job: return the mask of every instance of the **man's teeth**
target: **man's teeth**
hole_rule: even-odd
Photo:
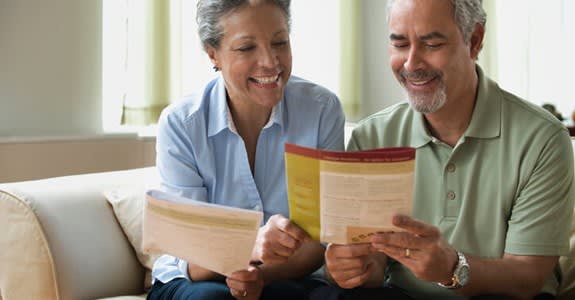
[[[411,81],[410,80],[411,84],[416,85],[423,85],[431,81],[429,80],[425,80],[423,81]]]
[[[274,75],[276,76],[264,77],[253,77],[254,80],[259,83],[263,84],[267,84],[275,82],[278,79],[279,75]]]

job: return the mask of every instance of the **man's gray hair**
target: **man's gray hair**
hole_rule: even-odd
[[[197,4],[197,12],[196,19],[198,26],[198,33],[202,44],[205,50],[209,46],[218,49],[223,35],[223,29],[220,25],[221,18],[237,9],[249,4],[266,1],[279,7],[285,15],[287,21],[288,29],[289,31],[291,22],[290,11],[290,6],[291,0],[199,0]]]
[[[465,42],[469,43],[473,32],[477,24],[479,24],[485,27],[487,15],[482,5],[482,0],[451,0],[454,7],[454,19],[462,34]],[[388,0],[387,7],[387,15],[388,21],[393,4],[396,0]]]

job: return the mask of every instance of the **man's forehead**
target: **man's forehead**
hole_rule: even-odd
[[[388,25],[391,34],[398,35],[406,35],[413,32],[425,39],[443,37],[447,37],[449,32],[457,29],[453,16],[453,7],[450,0],[396,0],[391,8]]]
[[[389,8],[389,21],[396,16],[408,14],[416,16],[429,18],[431,20],[449,17],[453,20],[454,12],[454,7],[451,0],[394,0]]]

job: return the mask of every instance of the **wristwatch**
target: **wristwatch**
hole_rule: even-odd
[[[452,276],[452,280],[451,284],[445,285],[441,283],[436,283],[440,286],[449,289],[457,289],[462,287],[466,285],[469,279],[469,274],[470,270],[469,265],[465,256],[461,251],[457,251],[458,261]]]

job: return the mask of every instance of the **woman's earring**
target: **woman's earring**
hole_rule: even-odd
[[[213,69],[215,72],[219,71],[219,68],[215,65],[214,64]]]

